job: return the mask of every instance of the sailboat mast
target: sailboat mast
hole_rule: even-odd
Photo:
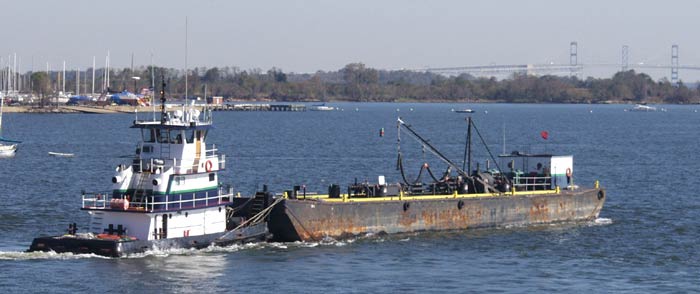
[[[94,97],[95,89],[95,64],[96,60],[94,55],[93,57],[92,74],[92,81],[91,96]]]
[[[76,91],[75,95],[78,96],[79,96],[80,92],[80,71],[77,67],[76,69]]]
[[[0,92],[0,136],[1,138],[2,130],[2,116],[4,104],[4,97],[2,92]]]
[[[12,88],[15,92],[17,89],[17,55],[18,54],[14,53],[14,57],[13,72],[13,86]]]
[[[105,60],[105,65],[103,73],[102,90],[103,94],[104,93],[107,91],[107,70],[108,58],[106,55]]]
[[[107,69],[106,76],[106,89],[104,89],[108,92],[109,91],[110,83],[110,53],[108,50],[106,61],[107,59],[106,65]]]
[[[65,86],[66,68],[66,63],[67,62],[63,61],[62,80],[61,78],[62,84],[62,91],[65,95]]]
[[[22,89],[22,84],[23,78],[21,72],[21,57],[20,57],[18,62],[17,71],[17,78],[18,76],[17,83],[17,92],[19,95],[19,93]]]
[[[131,62],[130,73],[131,77],[134,81],[134,86],[133,93],[135,94],[137,93],[136,86],[136,81],[134,77],[135,77],[134,70],[134,54],[132,51],[131,56]]]

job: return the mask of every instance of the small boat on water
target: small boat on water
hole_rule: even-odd
[[[2,138],[2,116],[4,104],[4,97],[2,92],[0,92],[0,158],[5,157],[13,157],[16,153],[18,147],[18,143],[22,143],[19,141]],[[4,144],[9,143],[11,144]]]
[[[192,107],[185,111],[179,110],[165,112],[165,97],[161,94],[161,121],[136,119],[131,127],[141,132],[141,139],[130,163],[117,165],[112,180],[112,189],[104,192],[83,192],[80,209],[90,215],[89,226],[79,231],[76,223],[69,224],[66,234],[34,238],[28,251],[47,251],[94,254],[115,257],[157,249],[182,248],[201,248],[216,244],[222,245],[266,239],[268,232],[262,217],[255,216],[266,214],[266,209],[271,203],[271,193],[261,193],[251,198],[236,197],[231,188],[224,188],[219,182],[218,172],[225,169],[226,157],[218,152],[215,145],[207,144],[207,135],[213,128],[211,110],[206,109],[202,112]],[[241,215],[237,208],[246,203],[252,203],[255,207],[253,215]]]
[[[461,167],[447,158],[411,127],[399,119],[399,145],[402,131],[420,142],[422,146],[447,164],[447,170],[440,176],[433,173],[427,163],[422,166],[415,180],[407,178],[404,170],[400,144],[397,165],[403,179],[397,183],[389,183],[383,176],[379,176],[377,183],[355,183],[348,185],[346,193],[341,193],[340,185],[330,184],[327,195],[308,195],[299,192],[298,186],[286,192],[283,200],[272,209],[268,225],[275,241],[318,241],[328,238],[346,238],[364,234],[451,230],[544,224],[596,220],[606,199],[606,192],[596,182],[593,188],[581,188],[573,183],[573,155],[564,155],[511,153],[500,156],[501,165],[495,157],[486,161],[484,171],[478,165],[473,170],[471,159],[471,137],[472,121],[469,117],[468,142],[464,152],[467,168]],[[425,182],[420,179],[426,172],[433,180]],[[506,165],[509,170],[502,170]]]
[[[323,104],[319,104],[311,105],[309,108],[309,110],[314,111],[329,111],[336,110],[336,108],[331,106],[326,106],[325,103]]]
[[[628,109],[625,109],[625,111],[640,112],[653,112],[657,111],[657,108],[652,106],[649,106],[645,104],[637,104],[633,107]]]
[[[58,157],[73,157],[76,155],[72,153],[67,153],[53,152],[48,152],[48,155]]]
[[[458,110],[453,109],[453,112],[458,113],[474,113],[475,111],[471,109],[467,109],[469,108],[465,109],[456,109]]]
[[[17,144],[7,145],[0,143],[0,158],[5,157],[11,157],[15,155],[17,150]]]

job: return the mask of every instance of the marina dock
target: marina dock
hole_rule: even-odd
[[[306,105],[302,104],[224,104],[220,105],[212,105],[214,111],[290,111],[295,112],[306,111],[307,109]]]

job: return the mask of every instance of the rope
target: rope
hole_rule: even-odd
[[[260,220],[264,219],[268,216],[271,211],[271,209],[284,199],[285,198],[278,198],[270,205],[266,208],[264,209],[254,216],[240,224],[240,225],[233,229],[234,230],[238,229],[249,224],[256,224],[260,222]]]
[[[246,226],[260,223],[260,221],[265,219],[270,213],[272,208],[282,201],[285,198],[278,198],[270,205],[249,219],[245,221],[230,231],[215,240],[221,240],[226,238],[230,234],[241,228]]]
[[[227,219],[233,216],[236,212],[240,211],[250,202],[255,198],[253,197],[251,197],[241,205],[238,206],[238,208],[233,208],[229,206],[226,207],[227,211]]]

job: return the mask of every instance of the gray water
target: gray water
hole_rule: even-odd
[[[8,113],[3,117],[3,136],[24,141],[16,157],[0,160],[0,289],[4,292],[278,292],[524,292],[528,291],[595,292],[698,292],[700,221],[698,139],[700,120],[699,106],[665,106],[669,112],[642,113],[624,112],[625,105],[536,105],[474,104],[477,113],[471,115],[492,153],[502,153],[505,132],[506,151],[550,152],[574,155],[576,184],[591,187],[596,179],[608,190],[608,199],[598,220],[586,223],[464,231],[360,236],[351,240],[327,240],[317,243],[274,243],[241,245],[193,250],[157,251],[115,260],[82,254],[24,253],[35,236],[64,233],[68,223],[87,224],[87,214],[80,211],[80,190],[97,191],[108,189],[115,165],[129,161],[140,133],[130,127],[134,114],[105,115],[41,115]],[[449,111],[466,106],[455,104],[338,104],[344,111],[324,112],[215,112],[216,129],[208,137],[227,157],[227,168],[219,177],[246,196],[266,184],[275,192],[303,183],[311,191],[323,192],[330,183],[347,184],[356,180],[373,180],[384,174],[389,182],[399,182],[396,166],[397,139],[396,119],[399,115],[446,155],[461,165],[465,142],[465,115]],[[446,167],[404,134],[400,143],[408,173],[414,178],[422,162],[429,162],[436,171]],[[484,147],[475,147],[475,158],[483,165],[489,154]],[[48,157],[48,151],[76,153],[74,158]],[[538,136],[543,129],[550,133],[547,142]],[[385,128],[385,137],[379,137],[379,128]]]

